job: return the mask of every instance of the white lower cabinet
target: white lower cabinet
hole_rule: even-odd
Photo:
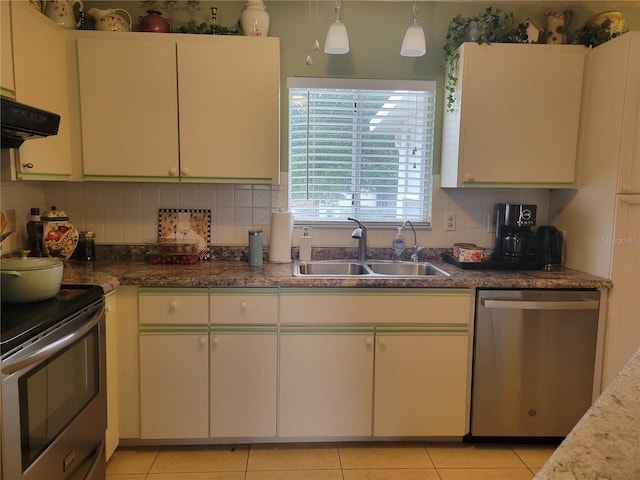
[[[119,405],[118,380],[119,376],[118,363],[118,350],[117,345],[118,341],[117,316],[117,306],[116,291],[114,290],[105,295],[105,318],[106,359],[107,404],[107,426],[105,434],[105,456],[108,461],[119,444]]]
[[[421,326],[417,327],[377,327],[375,349],[375,375],[373,436],[462,436],[468,432],[467,423],[468,350],[469,344],[467,327],[442,327]]]
[[[211,326],[210,377],[210,437],[271,437],[276,436],[277,326],[215,326]]]
[[[140,413],[141,439],[207,438],[209,434],[209,387],[208,288],[198,289],[140,288],[139,297]]]
[[[370,436],[371,432],[373,375],[374,329],[369,327],[290,327],[282,326],[280,352],[280,388],[279,433],[280,437],[323,437],[346,436]]]

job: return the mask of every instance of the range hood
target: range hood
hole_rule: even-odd
[[[60,120],[59,115],[19,103],[13,100],[2,97],[1,102],[0,114],[1,116],[1,148],[17,148],[27,139],[44,137],[57,134]]]

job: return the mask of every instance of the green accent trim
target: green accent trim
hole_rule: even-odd
[[[139,328],[139,335],[193,335],[197,334],[204,335],[208,335],[208,326],[206,325],[199,326],[181,325],[178,326],[170,325],[165,326],[161,325],[154,325],[150,326],[146,325],[141,325]]]
[[[342,334],[373,335],[375,331],[374,327],[370,326],[315,326],[297,325],[295,326],[281,326],[280,333],[282,334],[304,335],[312,334],[323,335]]]
[[[295,287],[291,288],[287,287],[283,287],[280,291],[281,295],[303,295],[307,296],[312,295],[333,295],[356,296],[414,296],[418,295],[425,296],[463,296],[470,297],[471,293],[471,288],[427,288],[423,287],[419,288],[404,287],[400,288],[349,288],[331,287],[327,288],[321,287]]]
[[[278,293],[278,289],[271,287],[264,288],[258,287],[231,287],[227,288],[223,287],[214,287],[209,290],[212,295],[239,296],[245,296],[249,295],[254,296],[276,296]]]
[[[84,175],[84,181],[115,182],[143,182],[166,183],[179,183],[179,177],[158,177],[136,176],[128,176],[106,175]]]
[[[273,325],[265,326],[260,325],[252,326],[235,326],[217,325],[215,326],[211,326],[209,330],[212,335],[242,335],[255,334],[272,335],[277,334],[278,330],[277,326]]]
[[[462,188],[531,188],[554,189],[575,189],[580,188],[574,183],[524,183],[526,182],[518,183],[506,183],[484,182],[462,182]]]
[[[3,96],[8,97],[14,100],[15,100],[15,90],[10,89],[5,87],[0,87],[0,94]]]
[[[465,336],[469,334],[469,328],[466,326],[417,326],[413,327],[376,327],[376,334],[382,334],[388,336],[400,336],[409,335],[414,336],[418,335],[433,336],[440,336],[461,335]]]
[[[254,184],[273,185],[273,178],[237,178],[215,177],[193,177],[189,176],[187,177],[181,177],[180,180],[181,183],[207,183],[230,184]]]
[[[46,181],[71,181],[71,174],[43,174],[31,173],[17,172],[17,178],[21,180]]]
[[[169,295],[173,295],[182,296],[191,295],[208,296],[209,293],[208,288],[189,288],[167,287],[140,287],[138,292],[139,296],[148,296]]]

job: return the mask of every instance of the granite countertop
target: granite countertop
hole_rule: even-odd
[[[430,262],[450,273],[450,277],[388,278],[329,278],[293,277],[291,263],[277,264],[265,262],[262,267],[249,267],[246,261],[216,260],[189,265],[156,265],[129,259],[109,259],[88,263],[71,261],[64,267],[63,284],[98,284],[107,292],[121,285],[130,285],[150,287],[295,287],[330,287],[437,288],[470,288],[475,287],[498,288],[611,288],[611,282],[607,279],[568,269],[551,272],[539,270],[511,271],[483,270],[466,270],[439,259],[429,259]]]
[[[594,403],[536,475],[533,480],[623,480],[640,479],[640,349]]]

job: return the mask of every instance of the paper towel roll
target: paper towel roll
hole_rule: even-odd
[[[269,254],[269,260],[273,263],[289,263],[292,261],[291,254],[291,250],[293,229],[294,219],[291,213],[282,210],[280,211],[273,211],[271,215],[270,245]]]

